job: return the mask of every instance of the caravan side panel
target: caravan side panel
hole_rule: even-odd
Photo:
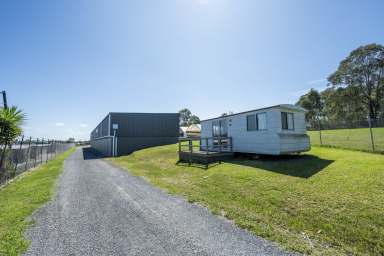
[[[202,124],[201,137],[212,137],[212,122],[226,119],[228,126],[228,136],[232,138],[234,152],[277,155],[298,152],[306,151],[310,149],[310,143],[309,138],[306,134],[305,117],[305,113],[302,111],[296,111],[291,108],[287,109],[278,107],[268,109],[258,110],[235,115],[203,121]],[[256,130],[248,131],[247,126],[247,116],[257,114],[260,113],[265,113],[267,122],[267,130]],[[294,129],[290,130],[282,130],[282,116],[281,112],[293,113],[293,117]]]
[[[276,131],[279,124],[277,119],[280,115],[280,112],[275,112],[271,109],[267,111],[258,111],[252,112],[220,118],[219,119],[203,121],[201,131],[201,137],[212,137],[212,122],[214,121],[226,119],[228,127],[228,136],[232,137],[233,149],[234,152],[265,154],[280,154],[280,149],[279,138]],[[267,123],[267,129],[265,130],[247,131],[247,116],[256,114],[258,113],[266,113]],[[202,147],[204,149],[204,143]]]
[[[279,154],[280,147],[277,135],[275,130],[277,125],[276,116],[277,115],[270,110],[266,111],[253,112],[229,117],[228,120],[229,127],[228,128],[228,135],[232,137],[233,143],[233,148],[234,152],[252,153],[261,154]],[[267,121],[267,129],[263,130],[247,131],[247,116],[250,115],[257,114],[258,113],[266,113]]]
[[[310,141],[309,137],[306,133],[305,112],[297,112],[287,111],[283,109],[280,111],[290,112],[294,114],[294,130],[284,130],[280,128],[278,135],[279,135],[280,145],[280,154],[285,154],[298,152],[302,152],[310,150]]]
[[[212,122],[213,121],[209,120],[201,123],[201,138],[209,138],[213,137],[212,130]],[[206,142],[204,141],[202,141],[201,148],[203,150],[207,149],[206,148]],[[208,140],[208,148],[212,148],[213,141],[212,140]]]

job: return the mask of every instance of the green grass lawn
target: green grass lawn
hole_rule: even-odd
[[[141,176],[171,193],[182,195],[192,202],[198,202],[208,207],[213,213],[224,216],[232,220],[238,225],[249,230],[258,235],[278,243],[284,248],[314,255],[384,255],[384,155],[320,147],[315,147],[309,152],[300,156],[274,158],[270,157],[259,160],[239,159],[217,165],[206,170],[193,166],[177,165],[177,144],[141,150],[128,156],[110,159],[114,163],[127,169],[135,175]]]
[[[369,128],[360,128],[356,129],[349,129],[327,130],[322,130],[322,137],[323,145],[325,145],[343,148],[350,149],[358,150],[371,151],[372,147],[370,133]],[[384,128],[383,127],[379,128],[372,128],[374,138],[375,150],[379,152],[384,153]],[[320,145],[320,139],[318,131],[308,131],[308,135],[310,136],[312,145]]]
[[[35,210],[50,199],[52,195],[55,182],[62,169],[63,163],[66,157],[70,155],[74,150],[74,148],[60,155],[55,159],[39,167],[33,171],[27,172],[18,177],[15,181],[9,184],[0,190],[0,255],[18,255],[26,249],[29,243],[24,238],[24,232],[31,221],[26,219]]]

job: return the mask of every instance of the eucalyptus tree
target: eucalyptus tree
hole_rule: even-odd
[[[328,77],[328,80],[333,87],[356,87],[361,95],[359,95],[363,103],[367,106],[368,114],[371,119],[376,119],[380,110],[383,106],[382,99],[384,96],[384,46],[377,44],[371,44],[362,46],[352,51],[339,65],[338,69]]]
[[[192,124],[199,124],[200,122],[200,120],[198,116],[192,114],[190,110],[188,108],[184,108],[179,111],[180,117],[180,125],[183,126],[188,126]]]
[[[311,89],[308,93],[300,97],[299,101],[295,104],[307,109],[306,116],[306,121],[310,123],[312,127],[315,127],[323,115],[323,101],[321,95],[317,90],[313,89]]]

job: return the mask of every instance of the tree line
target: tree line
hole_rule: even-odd
[[[315,127],[319,121],[338,122],[351,122],[363,120],[370,120],[373,124],[379,119],[384,119],[384,46],[377,44],[368,44],[360,47],[352,51],[345,59],[341,61],[336,71],[328,76],[328,88],[320,92],[312,88],[308,93],[301,96],[296,105],[300,106],[307,109],[306,120],[311,126]]]

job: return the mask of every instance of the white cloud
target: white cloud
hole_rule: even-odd
[[[309,93],[307,92],[311,89],[302,89],[291,93],[292,96],[299,97],[307,93]]]
[[[327,81],[327,79],[318,79],[310,81],[307,83],[310,85],[316,84],[323,83]]]
[[[323,86],[319,86],[314,88],[316,90],[320,92],[323,91],[329,87],[326,85]]]
[[[309,92],[310,89],[312,88],[320,92],[326,89],[327,87],[327,79],[318,79],[307,82],[308,85],[310,85],[306,88],[301,89],[293,92],[291,94],[292,96],[299,97]]]
[[[64,126],[64,123],[60,122],[56,122],[55,125],[58,126]]]
[[[84,128],[88,127],[88,125],[83,123],[79,125],[81,126],[80,127]]]

